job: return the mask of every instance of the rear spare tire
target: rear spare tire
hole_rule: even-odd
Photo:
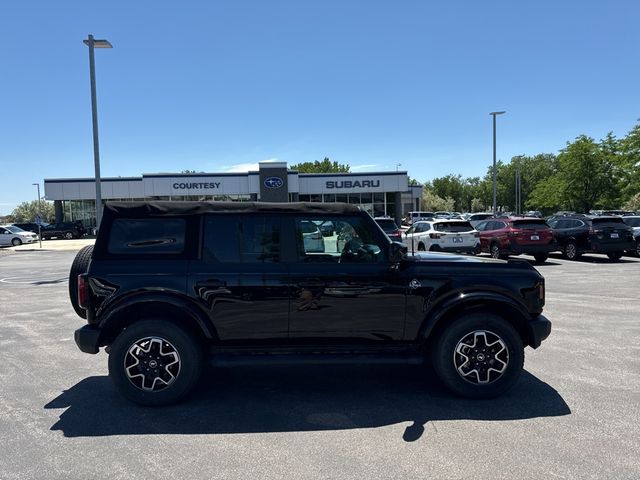
[[[77,254],[70,269],[68,286],[69,288],[69,297],[72,305],[76,313],[82,318],[86,318],[86,311],[79,307],[77,295],[77,276],[87,272],[94,246],[90,245],[82,248]]]

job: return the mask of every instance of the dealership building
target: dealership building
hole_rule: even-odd
[[[310,174],[288,170],[286,162],[264,161],[259,163],[259,170],[242,173],[199,173],[195,174],[157,173],[144,174],[140,177],[101,178],[101,193],[103,201],[148,201],[159,200],[180,201],[189,200],[204,201],[325,202],[342,202],[359,205],[373,216],[386,216],[395,218],[398,223],[406,212],[420,209],[422,185],[409,185],[408,173],[402,171],[386,172]],[[95,178],[90,178],[44,179],[45,198],[54,202],[56,222],[81,220],[87,227],[95,225]]]

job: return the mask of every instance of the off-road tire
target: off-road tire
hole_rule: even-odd
[[[111,346],[108,362],[109,375],[116,389],[127,399],[138,404],[148,406],[160,406],[176,403],[185,398],[192,390],[200,378],[203,366],[203,349],[200,342],[195,338],[193,334],[169,320],[152,318],[138,321],[129,326],[118,335]],[[131,379],[131,372],[137,373],[137,365],[127,367],[127,362],[138,345],[146,339],[157,339],[167,346],[168,351],[175,351],[179,360],[178,370],[174,371],[175,377],[168,385],[157,391],[144,390],[134,383],[137,379]]]
[[[482,312],[470,314],[464,314],[451,321],[447,328],[443,330],[435,340],[432,352],[432,364],[437,375],[447,388],[461,396],[469,398],[493,398],[503,393],[513,386],[518,379],[524,363],[524,346],[521,338],[512,325],[506,320],[494,314]],[[462,368],[463,357],[456,352],[456,348],[464,344],[463,340],[478,332],[487,332],[487,337],[499,338],[502,343],[495,350],[506,349],[508,361],[501,374],[491,373],[493,379],[487,383],[473,382],[474,376],[464,377],[457,368]],[[493,366],[501,367],[504,359],[504,352],[494,354],[502,359],[499,363],[491,357],[492,353],[488,351],[483,353],[486,362],[494,361]]]

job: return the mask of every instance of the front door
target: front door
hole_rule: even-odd
[[[291,278],[291,291],[289,336],[293,340],[321,338],[331,338],[333,342],[379,342],[403,339],[404,328],[406,288],[388,260],[389,240],[361,216],[336,216],[315,214],[295,216],[293,229],[296,240],[296,254],[289,266]]]

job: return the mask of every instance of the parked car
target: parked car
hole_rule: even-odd
[[[493,217],[493,213],[489,212],[484,212],[486,213],[477,213],[471,214],[465,219],[468,220],[471,224],[475,229],[476,225],[482,221]]]
[[[495,218],[481,222],[475,226],[480,235],[481,247],[482,251],[489,253],[492,257],[505,259],[511,255],[529,254],[533,256],[537,262],[542,263],[547,260],[550,252],[557,250],[557,246],[552,230],[544,219],[513,217],[511,218]]]
[[[389,240],[368,213],[353,205],[344,204],[183,202],[107,202],[96,243],[79,251],[70,269],[69,294],[74,310],[88,322],[74,333],[80,351],[96,354],[101,347],[108,347],[108,372],[117,390],[130,400],[145,405],[162,405],[180,401],[195,387],[205,364],[245,362],[301,362],[398,361],[431,363],[440,380],[453,392],[471,398],[491,398],[504,392],[515,383],[524,365],[524,346],[538,347],[551,331],[551,324],[542,314],[545,299],[544,278],[527,262],[498,262],[481,258],[425,253],[408,256],[406,246]],[[332,221],[345,244],[341,249],[333,239],[325,239],[325,253],[307,252],[302,230],[318,221]]]
[[[302,221],[300,227],[301,234],[302,233],[305,251],[310,252],[324,252],[325,250],[323,235],[319,226],[314,221]]]
[[[462,220],[451,220],[444,219],[424,222],[418,222],[406,232],[406,242],[411,251],[435,251],[465,253],[471,253],[475,254],[480,253],[480,246],[479,233],[471,226],[470,222]]]
[[[375,217],[374,219],[376,222],[382,229],[389,238],[393,241],[402,242],[403,240],[402,231],[397,225],[393,219],[385,217]]]
[[[23,230],[31,232],[37,234],[39,234],[39,228],[38,224],[34,223],[13,223],[12,225],[22,229]],[[43,229],[48,225],[50,225],[48,223],[44,223],[40,225]]]
[[[69,239],[80,238],[84,235],[86,231],[80,222],[63,222],[61,223],[57,223],[51,224],[41,230],[42,239],[61,238]]]
[[[407,213],[407,214],[403,221],[404,224],[410,226],[415,222],[420,221],[432,220],[435,216],[435,212],[421,211],[412,211]]]
[[[552,228],[558,243],[558,247],[566,259],[575,260],[585,253],[600,253],[605,254],[612,260],[619,260],[625,252],[636,249],[632,228],[625,223],[622,217],[616,216],[590,216],[578,214],[570,215],[556,216],[549,219],[549,224]]]
[[[24,244],[32,243],[38,240],[38,236],[32,232],[29,232],[19,228],[14,225],[2,225],[0,228],[0,245],[8,246],[7,245],[17,246]]]
[[[623,221],[629,226],[633,229],[633,233],[635,244],[635,249],[628,252],[636,256],[640,256],[640,216],[635,215],[633,216],[627,216],[623,217]]]

